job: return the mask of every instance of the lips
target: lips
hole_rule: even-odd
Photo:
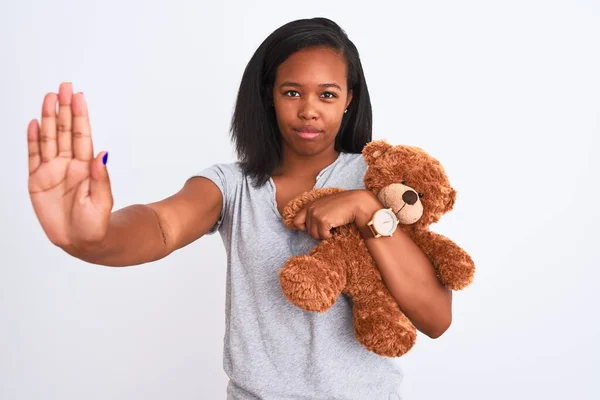
[[[320,135],[323,132],[311,126],[302,126],[304,127],[294,128],[294,129],[297,133],[300,138],[308,140],[314,139]]]

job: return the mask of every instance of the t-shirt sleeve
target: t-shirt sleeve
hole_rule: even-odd
[[[231,206],[231,199],[237,180],[238,175],[236,166],[233,164],[215,164],[191,176],[188,180],[197,177],[203,177],[212,181],[219,189],[222,195],[223,200],[223,204],[219,218],[217,222],[207,233],[207,235],[213,234],[219,230],[227,213],[228,210]]]

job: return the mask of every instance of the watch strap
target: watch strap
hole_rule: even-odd
[[[367,224],[368,225],[359,226],[357,225],[359,232],[364,239],[375,238],[377,237],[377,234],[372,226],[372,221]]]

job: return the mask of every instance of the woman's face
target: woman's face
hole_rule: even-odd
[[[278,67],[273,90],[273,104],[275,109],[278,126],[283,140],[284,151],[291,151],[298,155],[307,156],[333,150],[335,143],[335,138],[339,130],[345,110],[350,103],[352,96],[347,87],[347,73],[345,61],[342,55],[329,48],[320,47],[303,49],[293,54]]]

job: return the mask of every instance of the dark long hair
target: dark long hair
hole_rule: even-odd
[[[365,145],[372,140],[372,111],[370,99],[358,51],[345,32],[334,22],[325,18],[314,18],[292,21],[282,26],[269,35],[258,48],[247,65],[243,74],[231,123],[230,132],[243,173],[254,179],[256,186],[260,186],[267,182],[275,168],[279,165],[282,156],[281,139],[272,102],[272,92],[277,68],[293,53],[304,48],[321,46],[325,46],[340,52],[346,61],[347,69],[347,88],[353,92],[352,101],[343,117],[341,125],[335,140],[335,148],[337,152],[360,153]]]

